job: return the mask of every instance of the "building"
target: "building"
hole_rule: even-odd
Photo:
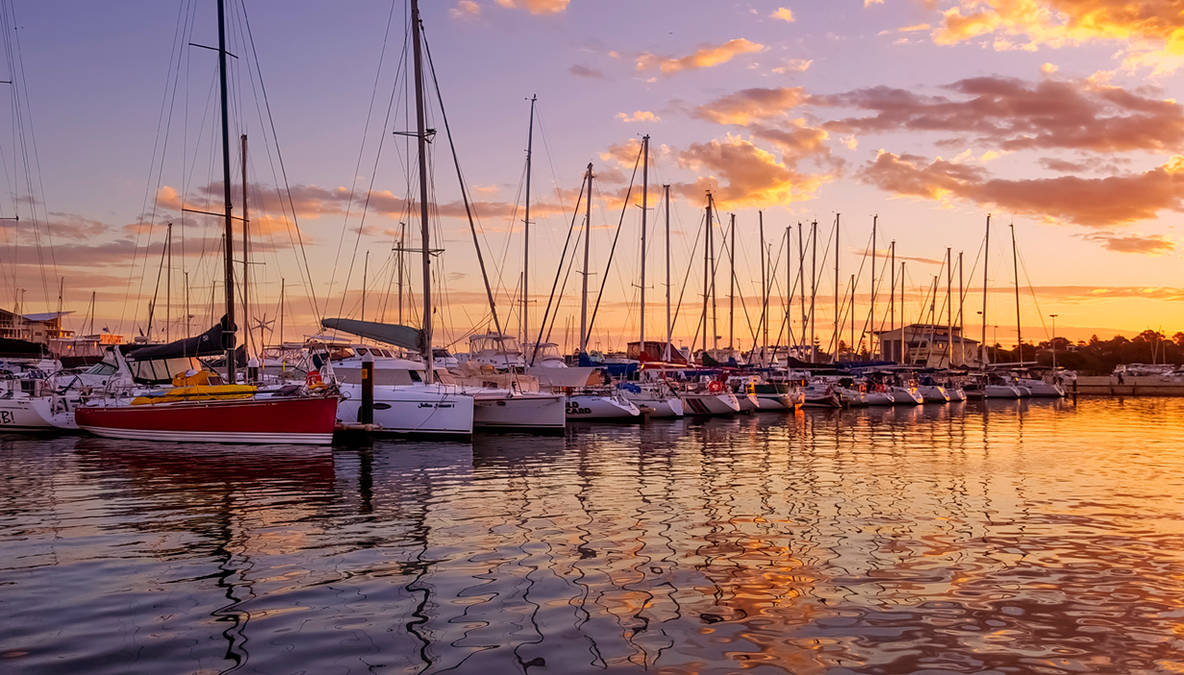
[[[912,324],[890,331],[880,331],[876,333],[879,342],[881,359],[912,366],[937,368],[980,365],[981,358],[979,342],[962,337],[958,326],[953,327],[951,341],[951,329],[946,325],[923,324]]]
[[[74,332],[62,330],[62,317],[72,312],[57,312],[38,314],[20,314],[0,309],[0,337],[23,340],[45,344],[51,340],[72,337]]]

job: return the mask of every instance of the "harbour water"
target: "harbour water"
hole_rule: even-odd
[[[67,437],[0,437],[0,671],[36,673],[291,672],[732,672],[1151,672],[1184,670],[1184,399],[1083,400],[980,403],[574,427],[563,437],[479,436],[471,443],[382,442],[363,448],[191,446]]]

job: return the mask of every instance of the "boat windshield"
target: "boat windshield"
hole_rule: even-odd
[[[202,370],[205,366],[196,358],[154,359],[139,361],[129,361],[129,366],[135,380],[142,382],[158,383],[165,382],[171,382],[175,375],[191,370]]]
[[[510,336],[488,335],[482,335],[480,336],[474,336],[470,341],[470,347],[472,352],[486,352],[490,351],[499,352],[520,352],[518,343],[516,339]]]

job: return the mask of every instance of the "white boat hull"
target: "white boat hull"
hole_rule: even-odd
[[[562,431],[566,425],[566,397],[561,394],[511,394],[505,391],[498,393],[473,392],[474,398],[473,426],[478,429],[509,429]]]
[[[49,430],[55,428],[52,420],[51,401],[48,397],[20,398],[0,399],[0,431],[36,431]]]
[[[884,406],[895,405],[896,401],[892,394],[887,391],[870,391],[866,393],[866,401],[868,406]]]
[[[920,405],[925,402],[924,398],[917,390],[904,387],[892,387],[891,392],[893,399],[897,405]]]
[[[922,396],[924,403],[940,403],[949,402],[950,398],[946,391],[943,387],[936,385],[918,385],[917,392]]]
[[[682,398],[687,414],[694,415],[730,415],[740,412],[741,406],[735,395],[730,392],[722,392],[716,393],[709,392],[705,393],[685,393]]]
[[[685,411],[683,402],[678,396],[663,396],[644,392],[638,393],[625,392],[625,397],[636,406],[648,409],[652,418],[673,418],[682,417]]]
[[[590,394],[576,394],[568,397],[566,405],[566,418],[570,421],[587,420],[620,421],[640,418],[641,411],[635,404],[627,400],[611,396]]]
[[[949,387],[945,389],[949,397],[950,402],[964,402],[967,398],[965,392],[959,387]]]
[[[754,399],[757,410],[762,412],[771,411],[782,411],[793,410],[798,406],[797,399],[798,395],[794,394],[784,393],[779,394],[773,393],[757,393],[748,395]]]
[[[458,393],[431,386],[380,386],[374,387],[374,400],[373,423],[379,427],[377,433],[440,435],[471,435],[474,424],[474,400],[472,395]],[[358,423],[361,409],[361,385],[341,384],[341,391],[346,398],[339,403],[337,413],[339,421],[349,424]]]

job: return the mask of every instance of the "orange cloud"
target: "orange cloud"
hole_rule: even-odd
[[[554,14],[564,12],[570,3],[570,0],[497,0],[497,3],[504,8],[515,9],[524,9],[533,14]]]
[[[469,19],[477,17],[481,14],[481,6],[474,0],[458,0],[456,6],[448,11],[453,18],[460,19]]]
[[[627,123],[644,121],[649,122],[655,122],[660,121],[660,117],[651,111],[637,110],[631,114],[622,112],[616,115],[617,119]]]
[[[703,47],[686,56],[678,57],[664,57],[649,53],[643,53],[636,58],[635,67],[638,72],[657,70],[664,75],[670,75],[686,70],[714,67],[728,62],[739,55],[763,51],[765,46],[742,38],[736,38],[719,45]]]
[[[1025,38],[1029,42],[1018,47],[1035,49],[1038,45],[1057,47],[1094,41],[1115,41],[1123,43],[1123,48],[1129,50],[1132,46],[1149,45],[1152,50],[1167,56],[1184,56],[1184,26],[1181,21],[1182,9],[1178,0],[957,0],[957,4],[943,12],[942,23],[933,33],[935,43],[946,45],[955,44],[984,35],[996,35],[995,49],[1007,49],[1017,47],[1006,36]]]
[[[1100,244],[1105,248],[1116,252],[1158,255],[1169,253],[1175,250],[1175,243],[1159,235],[1121,235],[1107,232],[1085,234],[1083,238]]]
[[[773,154],[740,137],[729,135],[722,140],[693,144],[677,154],[678,164],[683,168],[709,174],[692,182],[672,186],[677,192],[692,200],[701,199],[707,190],[712,190],[716,200],[722,208],[763,207],[782,205],[811,198],[826,176],[800,174],[793,166],[777,159]]]
[[[988,207],[993,206],[1009,212],[1033,215],[1054,222],[1060,221],[1097,228],[1119,225],[1156,217],[1159,211],[1184,211],[1184,157],[1177,156],[1164,165],[1142,173],[1093,178],[1070,176],[1037,179],[1011,180],[993,178],[982,169],[939,159],[928,163],[923,158],[912,155],[899,155],[883,151],[860,173],[863,180],[897,195],[936,200],[958,198]]]
[[[1069,148],[1096,151],[1122,151],[1137,150],[1172,151],[1184,145],[1184,107],[1172,100],[1141,95],[1119,87],[1088,81],[1041,80],[1035,83],[999,76],[968,78],[942,87],[959,97],[929,96],[882,86],[808,99],[812,104],[872,111],[872,116],[846,118],[828,123],[827,128],[844,132],[941,131],[971,134],[980,142],[997,144],[1000,149]]]
[[[778,9],[771,14],[770,17],[776,19],[784,21],[788,23],[792,23],[796,21],[796,19],[791,9],[783,7],[778,7]]]
[[[765,120],[784,116],[791,109],[808,101],[809,97],[802,87],[785,87],[781,88],[753,88],[741,90],[698,106],[693,112],[693,116],[721,124],[745,126],[755,120]]]

